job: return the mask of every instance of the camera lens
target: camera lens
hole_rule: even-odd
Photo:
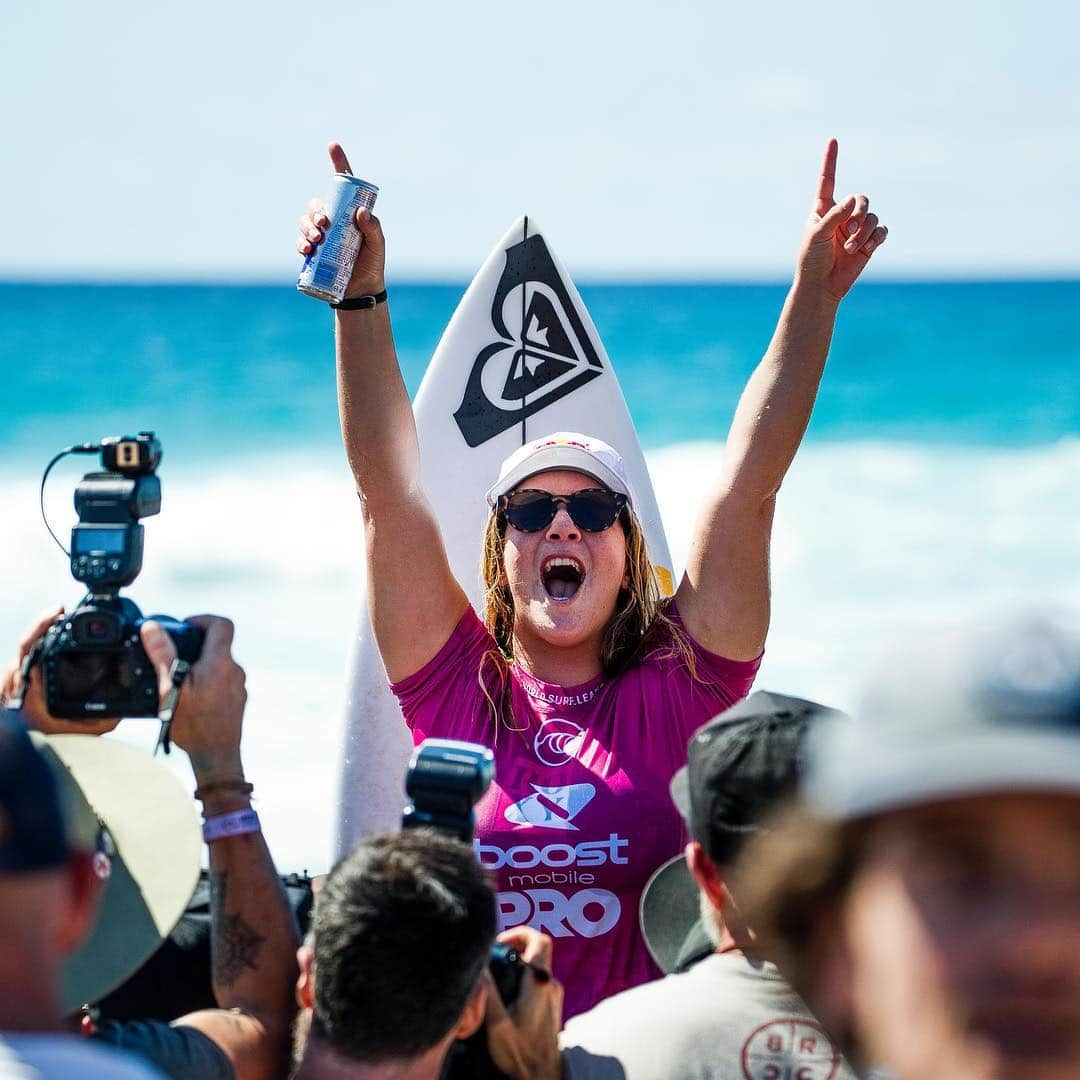
[[[87,622],[85,628],[86,638],[89,640],[104,642],[110,640],[110,626],[106,621],[99,619],[92,619]]]

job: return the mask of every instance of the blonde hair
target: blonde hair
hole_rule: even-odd
[[[665,650],[661,655],[676,655],[685,663],[693,678],[697,679],[697,668],[691,643],[682,626],[667,615],[670,600],[661,597],[655,574],[649,559],[643,530],[632,508],[627,506],[620,515],[626,542],[626,584],[619,592],[615,612],[605,628],[601,646],[601,667],[606,678],[613,678],[655,649]],[[505,517],[496,509],[488,519],[483,541],[481,571],[484,588],[484,620],[498,647],[485,655],[478,676],[495,718],[501,717],[514,731],[509,703],[509,665],[513,658],[513,635],[515,615],[511,593],[504,574]],[[496,690],[494,697],[484,676],[488,669],[494,669]]]

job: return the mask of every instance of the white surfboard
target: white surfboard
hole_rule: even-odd
[[[620,452],[629,472],[649,552],[662,593],[670,596],[674,585],[669,551],[648,471],[630,415],[610,361],[580,295],[533,219],[525,216],[512,226],[477,273],[446,328],[413,403],[421,451],[423,485],[437,516],[453,572],[479,612],[481,603],[480,554],[488,509],[484,497],[504,458],[525,442],[556,431],[576,431],[601,438]],[[403,776],[413,745],[395,698],[390,692],[365,606],[361,611],[347,678],[346,716],[339,796],[338,853],[343,853],[369,832],[398,828],[404,798]]]

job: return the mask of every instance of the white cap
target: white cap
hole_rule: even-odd
[[[804,776],[804,794],[810,806],[833,820],[850,820],[936,801],[1021,791],[1066,794],[1080,799],[1080,640],[1056,619],[1034,617],[922,641],[894,651],[888,663],[870,680],[854,719],[832,721],[818,726],[809,740],[810,766]]]
[[[608,444],[599,439],[573,432],[557,432],[526,444],[516,450],[502,463],[498,480],[486,493],[487,503],[494,508],[500,497],[512,491],[525,479],[540,472],[558,469],[569,469],[592,477],[607,488],[627,496],[632,507],[634,502],[632,487],[621,456]]]

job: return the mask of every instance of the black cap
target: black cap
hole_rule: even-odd
[[[762,821],[796,790],[803,762],[803,742],[808,726],[822,717],[839,715],[837,711],[806,700],[760,690],[724,712],[698,730],[688,745],[688,764],[672,778],[671,794],[693,837],[716,863],[731,864],[746,838],[760,830]]]
[[[13,714],[0,710],[0,874],[24,873],[55,868],[66,860],[68,851],[58,794],[52,771],[33,744],[24,724]]]

